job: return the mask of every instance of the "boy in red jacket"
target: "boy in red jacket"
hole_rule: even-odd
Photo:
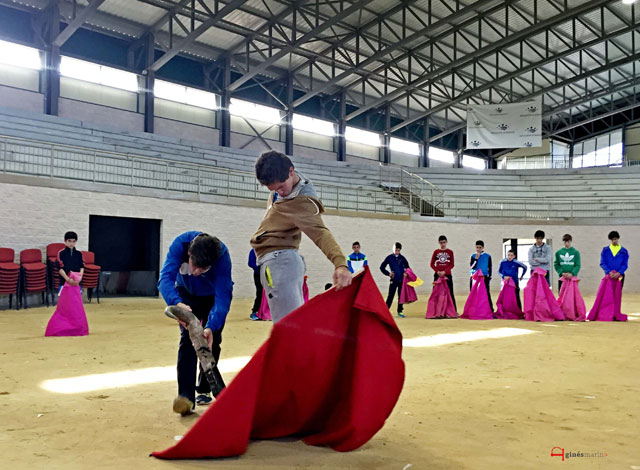
[[[454,255],[453,251],[447,248],[447,236],[441,235],[438,240],[440,248],[433,251],[430,264],[431,268],[435,271],[434,276],[434,282],[440,277],[446,277],[449,289],[454,306],[457,310],[456,302],[453,290],[452,270],[454,266]]]

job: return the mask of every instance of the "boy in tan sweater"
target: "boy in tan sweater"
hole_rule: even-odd
[[[321,250],[335,267],[333,282],[338,290],[351,284],[351,274],[348,269],[346,259],[330,231],[324,224],[321,217],[324,207],[318,198],[310,181],[294,170],[294,165],[287,156],[277,151],[268,151],[261,154],[255,165],[257,179],[271,191],[268,201],[265,215],[257,231],[251,238],[251,244],[257,254],[257,263],[260,268],[260,275],[274,323],[278,321],[304,303],[302,289],[305,267],[304,262],[298,251],[301,240],[301,232],[305,233]]]

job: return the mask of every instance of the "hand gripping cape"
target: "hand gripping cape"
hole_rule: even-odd
[[[261,300],[261,304],[259,309],[256,313],[259,319],[265,321],[272,320],[270,310],[266,293],[263,288]],[[307,283],[307,277],[305,274],[302,289],[304,302],[307,302],[309,299],[309,291]]]
[[[494,319],[488,300],[488,297],[484,281],[484,277],[481,270],[477,270],[472,276],[473,282],[472,288],[464,307],[463,313],[460,318],[476,320],[483,320]]]
[[[545,322],[565,319],[563,311],[559,306],[545,278],[546,270],[539,268],[535,268],[524,290],[524,308],[525,320],[530,321],[538,321]]]
[[[427,310],[425,316],[426,319],[441,318],[457,318],[458,316],[457,312],[453,303],[447,283],[446,277],[439,277],[433,284],[433,289],[428,301]]]
[[[56,310],[50,319],[45,332],[45,336],[83,336],[89,334],[89,330],[87,320],[82,301],[82,292],[80,286],[73,286],[66,282],[61,290]],[[80,273],[71,272],[69,277],[74,280],[80,280]]]
[[[363,445],[381,428],[397,402],[404,380],[404,364],[401,358],[402,337],[367,267],[353,278],[352,285],[339,291],[332,289],[313,298],[274,325],[269,339],[263,344],[250,361],[177,444],[163,451],[152,453],[156,457],[168,459],[236,456],[244,453],[250,439],[269,439],[298,435],[309,445],[328,446],[338,451],[350,451]]]
[[[408,283],[414,282],[418,279],[417,275],[408,267],[405,272],[408,276],[403,277],[403,281],[400,294],[399,301],[400,304],[406,304],[414,302],[418,299],[415,289]]]
[[[570,278],[560,278],[562,283],[558,299],[558,303],[564,314],[566,320],[577,321],[585,321],[586,317],[586,309],[584,301],[578,286],[580,279],[576,277],[572,277]]]
[[[609,278],[609,275],[605,275],[600,284],[593,307],[588,314],[587,319],[591,321],[627,321],[627,315],[621,313],[621,306],[622,284],[621,280]]]
[[[517,304],[516,287],[514,280],[510,278],[503,281],[503,286],[499,294],[496,304],[496,317],[500,319],[509,319],[520,320],[524,318],[524,313]]]

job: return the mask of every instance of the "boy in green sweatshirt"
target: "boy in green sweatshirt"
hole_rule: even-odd
[[[580,254],[576,249],[572,247],[572,236],[569,234],[564,234],[562,238],[564,243],[564,247],[558,250],[555,254],[554,267],[560,278],[570,278],[574,276],[577,276],[581,266],[580,259]],[[558,292],[561,288],[562,282],[559,278],[558,285]]]

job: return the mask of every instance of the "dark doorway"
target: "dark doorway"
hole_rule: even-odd
[[[136,218],[90,215],[89,232],[89,250],[95,253],[96,264],[101,265],[101,290],[104,294],[156,296],[160,257],[160,232],[161,220]]]

